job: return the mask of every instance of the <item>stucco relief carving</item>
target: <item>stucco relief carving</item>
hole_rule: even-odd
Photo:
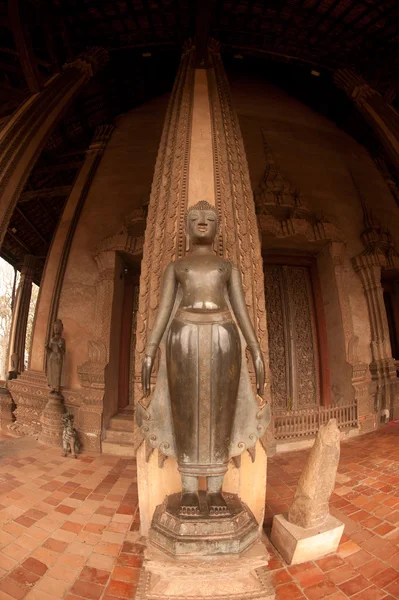
[[[156,162],[150,197],[143,249],[143,258],[141,266],[140,285],[137,316],[135,364],[135,381],[140,381],[141,360],[145,345],[148,330],[152,328],[159,301],[161,277],[166,265],[175,258],[180,257],[184,254],[184,218],[187,202],[187,177],[189,154],[194,68],[194,49],[189,43],[184,50],[169,102]]]
[[[265,358],[267,378],[265,395],[270,401],[267,330],[264,291],[264,280],[260,241],[250,180],[244,145],[237,116],[233,108],[229,86],[219,52],[218,44],[213,41],[210,47],[210,58],[213,68],[208,72],[213,142],[214,165],[216,186],[216,204],[223,226],[223,237],[219,241],[219,252],[233,261],[240,268],[247,307]],[[254,382],[253,366],[249,364],[251,378]]]
[[[282,173],[276,162],[271,149],[267,142],[265,133],[262,129],[262,134],[266,166],[260,185],[254,191],[254,196],[259,226],[262,235],[284,238],[299,236],[311,242],[333,241],[343,242],[344,238],[338,228],[324,217],[319,217],[310,210],[303,195]]]
[[[81,385],[86,388],[104,389],[105,383],[105,370],[109,360],[109,343],[111,324],[112,305],[114,290],[114,284],[116,252],[121,252],[131,255],[142,255],[144,237],[134,237],[128,232],[135,228],[145,229],[145,211],[141,208],[133,211],[126,217],[118,232],[102,241],[96,249],[94,256],[99,272],[99,276],[96,286],[96,298],[94,324],[94,331],[95,339],[88,341],[88,360],[77,367],[78,374]]]

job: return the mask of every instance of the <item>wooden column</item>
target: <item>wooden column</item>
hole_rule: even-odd
[[[49,137],[56,126],[84,85],[108,60],[108,53],[103,48],[92,48],[86,53],[73,62],[66,65],[63,71],[52,78],[41,91],[29,97],[26,101],[14,114],[0,133],[0,243],[2,243],[10,219],[20,195],[30,173]]]
[[[334,75],[334,80],[337,86],[343,89],[352,100],[357,108],[368,122],[390,158],[395,169],[399,172],[399,113],[382,97],[380,93],[369,86],[355,71],[348,69],[338,69]]]
[[[25,370],[24,362],[25,352],[25,344],[27,325],[32,288],[32,282],[37,264],[37,258],[31,255],[24,256],[24,263],[21,271],[21,275],[17,291],[13,315],[10,337],[10,346],[9,355],[12,363],[9,367],[9,371],[15,377]],[[13,368],[16,367],[16,372]]]

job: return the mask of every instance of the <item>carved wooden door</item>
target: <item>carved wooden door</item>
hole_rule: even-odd
[[[277,264],[265,264],[264,268],[270,368],[271,372],[271,391],[274,412],[318,407],[320,400],[319,353],[312,283],[309,266]]]

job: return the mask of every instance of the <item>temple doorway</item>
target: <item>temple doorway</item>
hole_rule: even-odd
[[[124,281],[122,307],[119,358],[118,406],[119,410],[129,407],[133,408],[133,389],[135,348],[136,332],[136,319],[138,303],[139,285],[140,270],[138,265],[125,263],[122,276]]]
[[[311,258],[268,256],[264,259],[265,297],[267,314],[272,400],[275,414],[287,411],[296,411],[304,409],[317,409],[322,404],[321,396],[323,372],[321,356],[320,329],[324,326],[324,319],[318,317],[322,309],[317,300],[316,288],[319,284],[315,260]]]

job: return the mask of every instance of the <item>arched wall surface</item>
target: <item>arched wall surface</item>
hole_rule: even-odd
[[[88,342],[96,337],[94,329],[96,304],[96,285],[99,281],[100,273],[93,256],[97,247],[105,238],[115,235],[122,226],[124,219],[133,209],[138,208],[148,201],[149,197],[155,162],[169,96],[163,96],[121,116],[116,121],[114,130],[95,175],[87,196],[72,245],[64,280],[59,309],[59,317],[63,320],[66,343],[70,339],[74,347],[69,346],[67,358],[66,384],[70,388],[80,387],[77,368],[88,359]],[[36,356],[37,363],[41,364],[40,357]]]
[[[360,237],[365,228],[361,200],[363,199],[383,224],[388,226],[395,242],[399,248],[399,227],[398,210],[391,192],[366,149],[326,118],[287,94],[283,90],[248,76],[238,76],[230,79],[234,107],[238,113],[248,161],[252,186],[255,190],[263,179],[266,163],[264,148],[264,139],[270,148],[281,173],[289,182],[303,194],[304,200],[310,210],[332,222],[342,232],[346,245],[345,267],[348,296],[354,335],[358,337],[358,358],[366,363],[371,362],[370,343],[370,328],[366,302],[361,283],[349,260],[365,250]]]

